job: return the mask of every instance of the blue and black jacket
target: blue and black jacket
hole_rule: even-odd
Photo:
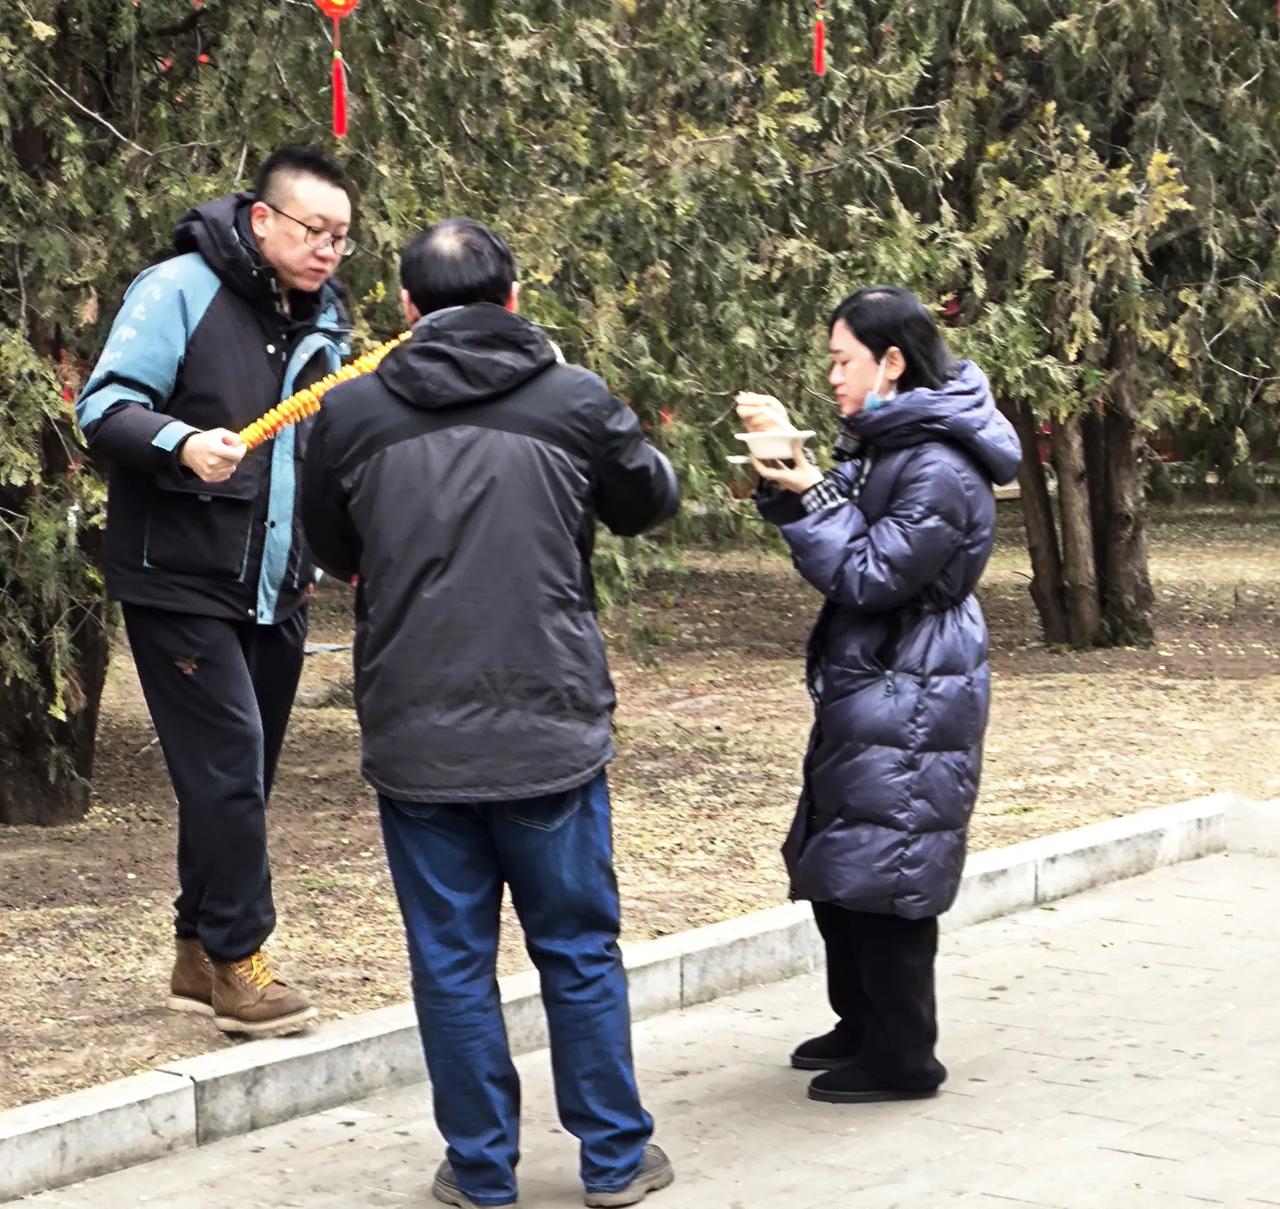
[[[279,623],[301,607],[314,570],[300,530],[297,485],[311,421],[284,429],[274,440],[249,453],[233,476],[222,484],[207,484],[182,467],[177,456],[187,435],[220,426],[236,432],[281,400],[337,368],[346,349],[347,322],[341,287],[333,279],[314,294],[291,293],[285,315],[275,274],[259,255],[247,218],[252,197],[239,193],[189,211],[175,230],[175,256],[143,272],[130,286],[101,356],[77,403],[77,417],[93,454],[109,464],[106,578],[112,599],[155,608],[267,624]]]

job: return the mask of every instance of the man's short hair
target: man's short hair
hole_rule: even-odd
[[[325,153],[313,147],[298,145],[288,145],[273,151],[260,167],[255,182],[254,195],[259,200],[278,205],[287,200],[285,194],[289,182],[301,176],[315,177],[347,193],[349,187],[344,171],[336,161]]]
[[[516,261],[503,238],[480,222],[466,218],[451,218],[439,222],[412,238],[403,250],[400,269],[401,283],[416,307],[424,315],[451,307],[486,302],[506,306],[517,277]]]

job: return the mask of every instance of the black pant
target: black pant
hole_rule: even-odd
[[[177,936],[200,939],[212,959],[234,962],[257,951],[276,925],[266,837],[266,807],[302,667],[307,626],[306,609],[278,625],[264,626],[124,605],[127,633],[143,690],[167,765],[179,806],[178,853],[179,894],[175,902]]]
[[[814,903],[815,917],[826,946],[829,998],[861,1068],[875,1079],[894,1087],[919,1091],[941,1085],[947,1070],[934,1056],[937,1034],[934,968],[938,942],[938,919],[907,920],[896,916],[854,912],[829,903]]]

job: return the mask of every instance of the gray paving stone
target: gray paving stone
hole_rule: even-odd
[[[1251,802],[1235,802],[1227,811],[1227,840],[1230,851],[1270,857],[1280,857],[1280,800],[1265,803]]]
[[[820,976],[813,975],[645,1021],[635,1031],[641,1085],[680,1175],[676,1186],[652,1199],[652,1209],[1089,1209],[1280,1209],[1280,1016],[1273,997],[1280,982],[1280,862],[1240,854],[1208,858],[944,936],[940,976],[944,1057],[953,1074],[943,1094],[930,1101],[860,1108],[814,1104],[805,1097],[807,1076],[785,1065],[792,1044],[831,1023]],[[429,1203],[429,1181],[442,1149],[422,1086],[385,1093],[29,1199],[32,1209],[139,1206],[169,1209],[243,1209],[245,1188],[274,1209],[383,1209]],[[580,1205],[575,1142],[556,1122],[546,1052],[519,1059],[525,1091],[521,1204],[528,1209],[569,1209]],[[690,988],[695,995],[721,975],[701,968]],[[775,959],[798,960],[802,934]],[[671,996],[669,974],[663,972],[654,997]]]

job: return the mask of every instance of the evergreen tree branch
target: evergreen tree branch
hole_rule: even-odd
[[[118,139],[131,147],[149,157],[153,157],[153,152],[142,146],[118,130],[113,124],[100,114],[86,106],[34,64],[29,64],[29,69],[47,85],[66,99],[78,110],[105,128]]]

